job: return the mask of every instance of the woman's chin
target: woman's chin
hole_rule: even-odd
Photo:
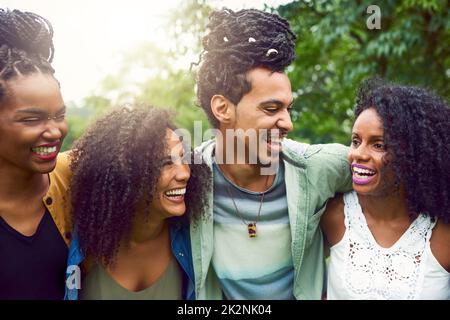
[[[52,162],[42,163],[36,164],[35,162],[32,166],[31,170],[34,172],[42,174],[47,174],[51,172],[55,169],[56,165],[56,161]]]
[[[165,214],[167,217],[171,217],[182,216],[185,214],[186,210],[186,208],[184,204],[182,205],[180,205],[175,208],[174,207],[170,208],[165,207]]]

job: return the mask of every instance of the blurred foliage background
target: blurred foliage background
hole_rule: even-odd
[[[275,12],[288,19],[297,38],[297,58],[287,71],[291,81],[295,99],[293,117],[294,129],[289,138],[310,143],[325,143],[330,142],[349,143],[356,89],[361,80],[374,76],[380,76],[395,82],[432,88],[449,102],[450,91],[450,0],[387,0],[383,1],[343,0],[303,0],[291,2],[276,8],[266,6],[265,10]],[[90,123],[113,107],[129,103],[144,103],[173,108],[176,112],[177,125],[192,132],[194,121],[202,121],[203,131],[209,126],[202,109],[196,107],[195,84],[195,66],[190,70],[191,62],[197,62],[201,49],[201,39],[205,32],[209,13],[212,10],[207,1],[195,0],[183,0],[177,10],[172,11],[167,21],[168,43],[144,43],[123,53],[118,73],[106,75],[100,86],[78,104],[70,103],[68,110],[69,133],[65,140],[63,149],[67,149],[82,133]],[[381,29],[368,30],[366,22],[371,15],[366,9],[374,4],[381,8]]]

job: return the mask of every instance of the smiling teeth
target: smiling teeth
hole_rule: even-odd
[[[370,176],[375,174],[376,172],[372,170],[364,169],[356,167],[353,167],[354,174],[355,172],[356,174],[361,176],[361,175],[365,176],[369,175]]]
[[[186,188],[182,188],[180,189],[176,189],[165,192],[165,195],[170,196],[180,196],[185,195],[186,191]]]
[[[52,147],[40,147],[32,148],[32,151],[40,155],[46,156],[56,152],[57,148],[58,147],[54,146]]]

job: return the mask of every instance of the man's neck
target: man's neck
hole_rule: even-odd
[[[260,164],[241,163],[246,161],[239,161],[235,156],[234,161],[235,162],[229,163],[226,158],[227,151],[226,145],[219,143],[216,140],[215,153],[217,164],[224,176],[238,186],[247,190],[255,192],[262,192],[267,190],[274,182],[276,174],[271,174],[268,179],[263,169],[264,167]],[[221,155],[222,158],[218,162],[217,155]],[[231,151],[235,153],[235,150]]]
[[[219,167],[224,176],[238,186],[247,190],[255,192],[263,192],[267,190],[273,183],[276,175],[267,176],[261,174],[261,167],[257,165],[251,164],[218,164]]]

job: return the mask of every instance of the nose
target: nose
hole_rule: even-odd
[[[43,137],[48,140],[56,140],[64,138],[65,134],[64,133],[67,126],[66,122],[65,121],[61,122],[58,122],[53,119],[52,120],[48,120],[46,124],[45,130],[43,133]]]
[[[366,147],[364,144],[362,144],[357,147],[351,147],[349,151],[349,159],[357,160],[361,161],[365,161],[369,160],[370,157]]]
[[[281,113],[280,117],[277,122],[277,125],[280,130],[288,132],[292,131],[293,127],[293,126],[290,114],[288,110],[286,109]]]
[[[176,170],[177,170],[176,175],[176,180],[180,182],[186,182],[189,180],[190,176],[190,168],[188,164],[178,164]]]

